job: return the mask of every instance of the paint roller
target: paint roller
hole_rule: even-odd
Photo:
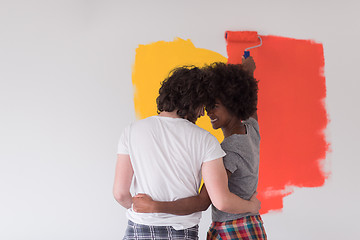
[[[234,42],[251,43],[255,43],[259,41],[260,39],[260,44],[246,48],[243,56],[245,59],[249,57],[250,55],[250,51],[248,50],[259,47],[262,45],[262,40],[260,36],[258,35],[256,31],[226,31],[225,34],[225,39],[229,42]]]

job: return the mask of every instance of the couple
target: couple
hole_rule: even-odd
[[[266,235],[259,212],[260,202],[256,197],[259,163],[259,144],[260,138],[256,112],[257,106],[257,81],[252,77],[256,65],[251,57],[243,61],[242,65],[215,63],[200,69],[196,67],[181,67],[173,70],[163,82],[156,101],[159,114],[133,123],[126,128],[120,138],[113,191],[116,200],[127,209],[128,224],[124,239],[198,239],[198,225],[202,212],[212,203],[212,223],[207,234],[207,239],[266,239]],[[194,124],[199,117],[204,115],[204,105],[214,129],[221,128],[225,138],[221,145],[213,135]],[[136,196],[132,197],[130,189],[132,183]],[[203,177],[204,185],[199,194],[198,190],[201,183]]]

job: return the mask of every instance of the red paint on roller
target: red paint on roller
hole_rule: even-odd
[[[255,31],[226,31],[225,33],[225,37],[228,42],[243,42],[241,43],[248,42],[257,42],[258,40],[258,33]]]
[[[256,63],[255,77],[259,80],[259,96],[258,111],[261,136],[259,186],[258,187],[259,197],[262,202],[262,213],[282,209],[283,196],[291,194],[291,186],[304,187],[319,187],[323,185],[328,174],[323,171],[321,162],[325,159],[328,148],[324,132],[328,122],[326,111],[323,101],[326,96],[325,78],[323,75],[324,61],[322,44],[307,40],[301,40],[272,36],[261,36],[263,43],[261,47],[252,49],[251,53]],[[227,32],[227,41],[228,63],[241,63],[243,49],[255,44],[248,41],[239,41],[238,39],[244,36],[241,32]]]

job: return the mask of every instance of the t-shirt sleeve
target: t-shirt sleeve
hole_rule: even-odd
[[[212,134],[208,133],[208,134],[205,139],[205,148],[206,146],[205,153],[203,158],[203,162],[206,162],[218,159],[219,158],[224,157],[226,154],[222,149],[218,141]]]
[[[121,135],[119,140],[117,153],[120,154],[129,154],[129,140],[130,124],[129,126],[125,128]]]
[[[231,151],[227,151],[226,154],[226,155],[223,160],[225,168],[232,173],[234,173],[239,167],[239,163],[241,163],[241,160],[238,159],[241,158],[237,153]]]

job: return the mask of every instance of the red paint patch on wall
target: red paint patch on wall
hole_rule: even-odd
[[[318,187],[323,185],[328,174],[323,171],[321,163],[325,158],[328,147],[324,132],[328,122],[324,101],[326,94],[325,78],[323,74],[324,63],[323,48],[322,44],[311,41],[272,36],[261,36],[264,44],[258,48],[251,49],[250,53],[256,63],[255,77],[259,80],[259,96],[258,111],[261,136],[259,187],[259,197],[262,202],[262,213],[282,209],[283,205],[283,197],[291,193],[291,186],[304,187]],[[257,45],[257,43],[231,41],[229,37],[227,44],[228,63],[240,63],[245,48],[250,46]]]

